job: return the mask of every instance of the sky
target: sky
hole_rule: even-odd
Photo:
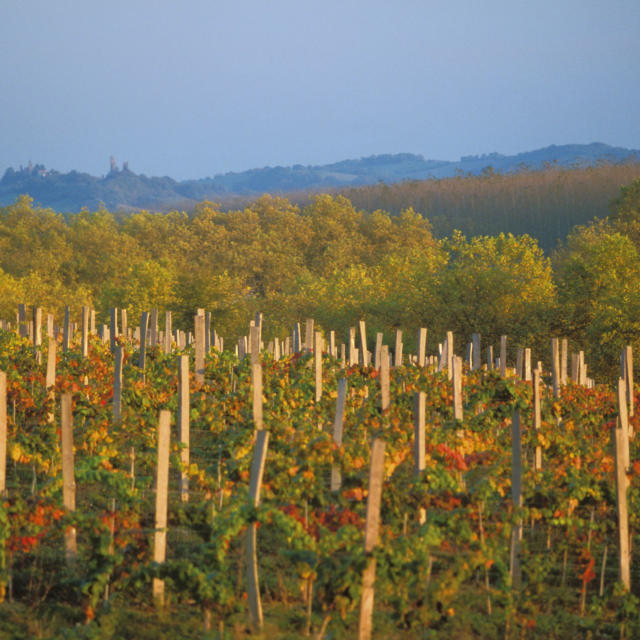
[[[511,154],[556,144],[601,142],[640,150],[640,0],[307,0],[55,0],[0,0],[0,174],[31,161],[59,171],[79,170],[100,176],[108,172],[110,155],[139,174],[189,179],[265,166],[326,163],[384,153],[411,152],[433,159],[457,160],[460,156],[493,152]]]

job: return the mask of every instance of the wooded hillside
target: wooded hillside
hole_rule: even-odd
[[[607,376],[621,348],[629,342],[640,349],[638,322],[640,315],[640,278],[638,180],[625,190],[617,206],[620,216],[573,229],[564,247],[550,259],[531,236],[504,235],[467,237],[458,231],[442,239],[435,238],[430,221],[410,208],[393,215],[385,211],[364,212],[342,196],[319,196],[302,208],[284,199],[265,196],[242,210],[224,211],[209,202],[200,203],[191,217],[184,212],[132,214],[118,219],[106,210],[86,211],[66,217],[34,206],[27,196],[0,210],[0,317],[11,319],[19,303],[41,306],[60,317],[66,304],[77,314],[82,304],[94,307],[104,322],[111,307],[126,307],[134,318],[146,309],[173,310],[177,326],[191,326],[193,308],[211,310],[217,331],[234,340],[258,310],[274,321],[265,327],[267,334],[283,334],[302,317],[314,317],[320,325],[344,332],[364,317],[373,331],[383,331],[388,341],[398,326],[411,332],[424,325],[439,335],[450,329],[465,339],[477,330],[491,343],[504,333],[525,346],[546,345],[550,335],[563,335],[584,350],[596,376]],[[502,177],[479,178],[494,186],[505,184]]]

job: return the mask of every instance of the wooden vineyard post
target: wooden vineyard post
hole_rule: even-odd
[[[418,334],[417,347],[418,367],[423,368],[425,365],[426,350],[427,336],[427,329],[423,327],[419,329]]]
[[[249,619],[250,625],[255,632],[261,632],[263,625],[263,615],[259,587],[259,582],[257,558],[257,523],[253,522],[248,526],[246,546],[247,588],[249,611]],[[267,452],[269,437],[269,432],[265,430],[258,430],[250,477],[249,498],[251,505],[257,508],[260,502],[260,494]]]
[[[143,312],[141,317],[140,334],[140,346],[139,367],[141,370],[142,379],[145,380],[146,351],[148,331],[149,313],[147,312]]]
[[[389,353],[387,345],[383,345],[381,352],[381,362],[379,380],[380,378],[381,400],[381,410],[384,412],[390,407],[390,392],[389,361]]]
[[[453,390],[454,420],[462,420],[463,418],[462,385],[463,365],[462,358],[458,356],[454,356],[453,361],[452,384]]]
[[[115,349],[114,360],[114,371],[113,394],[113,419],[115,424],[120,423],[122,416],[122,392],[123,370],[123,348],[121,345],[117,345]]]
[[[414,396],[414,472],[417,477],[425,468],[425,447],[426,443],[425,439],[426,405],[426,392],[416,392]]]
[[[118,330],[117,315],[118,309],[114,307],[110,308],[110,348],[112,353],[115,353],[116,344],[116,340],[118,336]]]
[[[481,338],[479,333],[473,333],[472,338],[473,351],[472,358],[473,362],[472,367],[473,371],[481,369]]]
[[[329,333],[329,352],[332,358],[337,359],[338,357],[337,347],[335,339],[335,331],[331,330]]]
[[[628,416],[625,381],[619,378],[618,385],[618,411],[619,417],[614,432],[615,469],[616,473],[616,489],[619,543],[619,559],[620,579],[626,591],[631,590],[630,566],[629,528],[628,521],[627,489],[629,485],[627,474],[629,462]]]
[[[560,385],[564,387],[567,383],[568,352],[568,342],[567,338],[562,338],[561,342],[560,357]]]
[[[50,313],[48,314],[47,315],[47,337],[50,338],[54,338],[54,326],[55,322],[54,315]]]
[[[344,418],[346,396],[347,382],[345,378],[340,378],[338,385],[338,394],[336,404],[336,410],[334,422],[333,438],[334,442],[338,448],[342,445]],[[331,471],[331,483],[330,488],[332,492],[337,492],[341,487],[342,482],[340,469],[337,465],[333,465]]]
[[[190,401],[189,378],[189,355],[181,355],[179,358],[179,401],[178,424],[178,432],[181,446],[180,451],[181,470],[180,477],[180,495],[182,503],[189,501],[189,492],[188,469],[190,461],[190,454],[189,450],[190,442]]]
[[[26,315],[26,306],[23,302],[18,305],[18,331],[19,335],[23,338],[27,338],[29,333],[27,324]]]
[[[313,349],[315,381],[315,402],[319,403],[322,396],[322,386],[323,382],[322,377],[322,344],[323,340],[321,332],[316,331],[314,335],[314,344]]]
[[[559,344],[558,338],[551,338],[551,354],[552,376],[553,394],[554,398],[558,398],[560,394],[560,373]]]
[[[33,307],[33,338],[34,354],[37,362],[40,363],[41,361],[41,355],[39,348],[42,342],[42,309],[39,307]]]
[[[121,328],[120,326],[122,336],[126,339],[128,338],[128,331],[127,314],[127,310],[125,309],[121,309]]]
[[[519,346],[517,350],[516,361],[516,377],[519,379],[523,379],[524,354],[524,349]]]
[[[379,371],[380,367],[381,353],[383,342],[383,333],[379,332],[376,335],[376,340],[374,361],[374,365],[375,369]]]
[[[515,518],[516,518],[512,531],[511,539],[510,562],[510,576],[512,588],[519,588],[520,584],[519,547],[522,536],[522,521],[520,515],[515,513],[522,508],[522,471],[521,438],[520,411],[516,410],[513,415],[512,421],[512,504]]]
[[[621,358],[621,371],[620,376],[625,382],[625,389],[628,405],[628,416],[633,418],[634,414],[633,367],[633,357],[631,345],[627,345],[622,351]],[[632,438],[634,433],[629,433]]]
[[[450,381],[452,378],[453,367],[454,349],[454,341],[453,332],[449,331],[447,332],[446,343],[447,345],[446,362],[448,378]]]
[[[500,377],[506,377],[507,363],[507,335],[502,335],[500,339]]]
[[[251,372],[252,394],[252,408],[254,424],[256,431],[262,430],[263,422],[263,411],[262,394],[263,390],[262,369],[260,358],[259,343],[259,327],[252,326],[251,329],[251,341],[252,345],[251,358]]]
[[[172,315],[171,311],[165,311],[165,319],[164,342],[164,353],[167,354],[171,353],[172,343]]]
[[[306,320],[305,331],[305,342],[304,347],[307,352],[311,352],[313,348],[314,324],[314,319],[310,318]]]
[[[71,330],[70,323],[70,311],[69,306],[65,306],[64,319],[63,342],[63,352],[69,351],[71,338],[70,334]]]
[[[402,366],[403,354],[402,330],[397,329],[396,334],[395,342],[394,359],[394,367],[398,367]]]
[[[369,484],[367,500],[364,545],[364,550],[367,557],[367,565],[363,573],[363,580],[360,609],[358,640],[370,640],[372,632],[372,619],[374,604],[374,590],[376,567],[376,559],[372,554],[378,542],[380,519],[380,510],[384,468],[384,457],[385,441],[377,437],[373,442],[371,452],[371,461],[369,475]]]
[[[352,366],[357,365],[358,363],[356,344],[356,331],[354,327],[349,328],[349,365]]]
[[[541,409],[540,386],[540,371],[536,369],[533,373],[532,387],[533,393],[533,410],[534,430],[537,435],[541,426]],[[542,449],[540,444],[536,444],[535,451],[534,469],[539,472],[542,468]]]
[[[363,367],[369,366],[368,356],[368,352],[366,330],[366,325],[364,320],[359,320],[359,329],[361,344],[361,363]]]
[[[151,311],[149,318],[149,332],[148,341],[149,347],[153,349],[157,346],[158,342],[158,310],[154,308]]]
[[[73,434],[72,399],[71,394],[67,393],[61,397],[61,442],[63,487],[63,507],[69,512],[74,512],[76,507],[76,489],[74,471]],[[69,526],[65,532],[65,553],[67,564],[72,565],[77,555],[76,531],[75,527]]]
[[[47,363],[45,383],[45,388],[49,399],[53,404],[54,394],[54,389],[56,374],[56,362],[57,342],[54,338],[49,338],[48,343]],[[55,419],[53,410],[47,415],[47,420],[49,423],[53,423]]]
[[[493,349],[493,345],[489,345],[487,348],[487,367],[488,371],[493,371],[494,369],[494,364]]]
[[[6,490],[6,462],[7,440],[7,375],[3,370],[0,374],[0,497],[4,497]]]
[[[524,348],[524,380],[529,382],[532,378],[531,361],[531,348]]]
[[[155,526],[153,554],[153,561],[158,564],[163,564],[166,556],[166,545],[168,502],[169,463],[170,428],[171,416],[169,410],[161,410],[159,414],[157,437],[157,460]],[[153,598],[156,607],[162,607],[164,603],[164,580],[154,577],[152,587]]]
[[[205,376],[205,316],[199,314],[194,317],[195,349],[195,380],[197,384],[202,385],[204,384]]]
[[[206,310],[205,314],[204,333],[204,346],[205,354],[209,354],[211,350],[211,312]],[[261,314],[256,314],[260,315],[261,318]]]
[[[301,326],[300,323],[296,323],[293,330],[292,343],[293,341],[293,352],[296,353],[300,352],[302,349]]]
[[[88,346],[89,324],[89,320],[90,312],[89,307],[83,306],[81,310],[81,351],[83,359],[88,357]]]

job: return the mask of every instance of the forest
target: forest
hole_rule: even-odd
[[[191,212],[114,214],[104,209],[65,215],[35,206],[27,195],[0,210],[0,318],[14,320],[18,303],[38,305],[55,314],[59,324],[67,304],[76,315],[84,304],[96,309],[99,322],[108,322],[110,307],[126,308],[133,319],[147,309],[173,310],[176,327],[191,328],[194,308],[210,310],[216,331],[232,345],[257,311],[266,315],[265,337],[287,336],[296,321],[313,316],[320,328],[336,330],[341,340],[360,318],[390,341],[397,327],[412,332],[425,325],[436,337],[450,331],[465,342],[477,331],[489,345],[508,333],[511,346],[530,346],[544,359],[550,336],[564,336],[585,353],[596,381],[610,378],[618,352],[626,343],[640,349],[640,179],[618,190],[608,216],[574,227],[553,251],[544,252],[535,236],[506,232],[468,236],[457,230],[437,238],[431,220],[410,207],[396,212],[401,200],[389,203],[394,211],[361,209],[343,195],[317,195],[304,205],[265,195],[239,210],[224,210],[217,204],[203,201]],[[493,194],[526,188],[527,175],[507,177],[497,176],[459,180],[488,180]],[[541,223],[551,225],[550,214],[541,217]]]

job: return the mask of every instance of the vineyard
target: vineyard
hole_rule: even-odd
[[[247,335],[230,348],[212,328],[210,314],[197,312],[192,333],[172,332],[169,312],[160,331],[157,312],[144,313],[138,327],[127,326],[126,313],[112,311],[110,321],[95,329],[95,315],[86,307],[77,326],[67,314],[60,329],[37,308],[29,322],[24,306],[13,326],[3,321],[0,336],[0,550],[0,636],[10,638],[472,638],[640,638],[640,566],[631,559],[637,543],[640,483],[631,349],[622,351],[620,384],[612,388],[589,379],[583,353],[571,354],[571,344],[555,338],[546,353],[534,353],[504,336],[495,350],[475,334],[468,345],[454,345],[454,336],[401,335],[387,348],[382,333],[368,336],[364,322],[342,337],[307,322],[282,339],[268,335],[269,319],[256,316]]]

